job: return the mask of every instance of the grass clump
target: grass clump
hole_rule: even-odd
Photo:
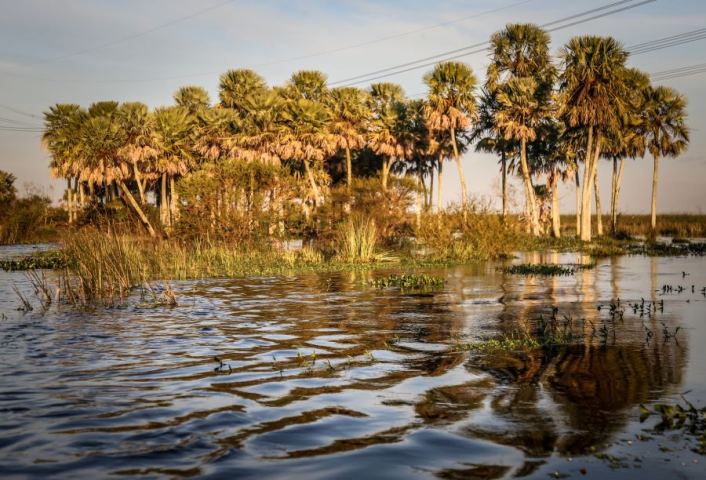
[[[374,219],[355,216],[346,220],[336,236],[336,257],[343,261],[354,263],[369,262],[384,258],[384,256],[377,253],[377,248],[379,241],[379,233]]]
[[[393,274],[387,277],[376,279],[371,282],[374,288],[382,289],[386,288],[397,287],[404,289],[424,288],[433,287],[442,287],[445,281],[441,278],[423,274],[416,275],[412,274],[408,275],[407,274],[397,275]]]
[[[595,267],[596,263],[592,263],[588,264],[576,264],[569,266],[554,264],[520,264],[498,269],[504,273],[509,274],[535,276],[535,275],[546,276],[555,276],[572,275],[581,270],[591,269]]]

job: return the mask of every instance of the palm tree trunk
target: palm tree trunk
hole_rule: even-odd
[[[526,139],[521,139],[521,166],[526,194],[526,206],[529,216],[528,221],[530,225],[532,235],[537,236],[540,234],[540,229],[537,209],[536,200],[527,162],[526,151]]]
[[[433,208],[433,204],[434,182],[434,173],[435,169],[432,165],[432,167],[430,171],[430,182],[428,192],[427,210],[428,212],[432,212]]]
[[[613,220],[613,232],[615,233],[617,230],[617,221],[618,203],[621,184],[625,163],[625,158],[621,158],[621,160],[616,182],[615,195],[614,217]]]
[[[161,191],[160,206],[161,220],[163,225],[168,228],[169,226],[169,213],[168,209],[167,186],[167,174],[163,172],[161,183]]]
[[[596,206],[597,226],[597,235],[602,237],[603,233],[602,212],[600,199],[599,190],[597,179],[597,167],[594,176],[594,189],[596,198],[595,199]]]
[[[458,170],[461,183],[462,193],[462,200],[463,218],[465,222],[467,213],[467,189],[465,177],[461,163],[460,156],[459,157],[458,147],[456,142],[455,129],[452,127],[450,131],[451,135],[451,142],[453,147],[454,155]]]
[[[442,202],[443,180],[443,158],[441,154],[439,154],[438,175],[438,181],[437,204],[437,214],[441,214],[442,210]]]
[[[588,140],[584,165],[582,197],[581,214],[581,224],[580,239],[583,241],[591,241],[591,207],[590,203],[591,195],[591,180],[593,157],[593,127],[591,126],[588,133]]]
[[[125,184],[122,181],[118,183],[120,187],[124,193],[124,196],[128,199],[129,203],[138,215],[143,223],[144,223],[151,237],[156,237],[156,234],[148,219]]]
[[[84,182],[80,182],[79,186],[79,190],[81,206],[84,210],[86,205],[85,200],[85,193]]]
[[[174,223],[178,220],[179,216],[178,193],[175,184],[175,180],[172,176],[170,179],[170,187],[171,201],[170,206],[172,223]]]
[[[611,179],[611,189],[610,212],[611,234],[615,235],[615,207],[616,197],[615,195],[616,191],[617,173],[617,160],[614,156],[613,161],[613,169]]]
[[[350,190],[352,181],[352,165],[351,154],[350,150],[347,145],[345,149],[346,156],[346,160],[347,188],[349,194]]]
[[[383,157],[382,171],[381,173],[382,175],[381,180],[383,194],[387,192],[388,177],[392,160],[390,156],[386,157]]]
[[[652,236],[656,236],[657,231],[656,224],[657,193],[658,173],[658,165],[659,159],[658,155],[654,155],[654,163],[653,178],[652,189],[651,212],[651,230]]]
[[[576,238],[580,238],[581,232],[581,194],[579,177],[578,168],[575,173],[576,201]]]
[[[422,200],[422,197],[421,197],[424,185],[423,175],[420,168],[418,175],[418,189],[416,197],[416,226],[418,230],[421,225]]]
[[[314,194],[314,206],[317,207],[319,203],[319,190],[317,186],[312,172],[308,160],[304,160],[304,167],[312,189]]]
[[[141,180],[141,176],[136,161],[133,161],[133,173],[138,186],[138,187],[140,198],[141,203],[145,204],[145,189],[143,184]]]
[[[506,154],[503,150],[501,154],[502,184],[502,215],[503,223],[507,217],[508,211],[507,194],[508,196],[507,187],[507,175]]]
[[[68,186],[67,191],[67,202],[68,222],[69,224],[73,223],[72,208],[72,196],[71,181],[69,178],[67,181]]]
[[[558,175],[553,171],[552,178],[552,183],[551,187],[552,193],[552,233],[554,238],[561,238],[561,229],[560,218],[559,205],[558,182],[557,183]]]

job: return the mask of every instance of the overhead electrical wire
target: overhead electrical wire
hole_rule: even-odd
[[[446,61],[461,58],[479,53],[486,52],[488,48],[478,48],[479,47],[486,47],[490,44],[490,40],[480,43],[454,50],[438,54],[411,62],[357,76],[328,83],[332,85],[346,84],[343,86],[351,86],[427,67],[436,65],[440,61]],[[556,31],[600,18],[612,15],[648,4],[656,2],[658,0],[644,0],[638,3],[630,5],[606,12],[574,22],[547,30],[549,32]],[[552,24],[561,23],[570,19],[578,18],[599,11],[609,9],[627,2],[624,0],[591,10],[550,22]],[[473,48],[477,49],[449,57],[447,56],[451,55],[458,52],[462,52]],[[435,60],[431,62],[417,65],[417,63],[429,60]],[[543,24],[539,27],[544,27],[548,24]],[[443,59],[440,57],[447,57]]]
[[[140,37],[198,16],[232,3],[237,0],[228,0],[218,4],[169,22],[149,29],[111,41],[91,47],[54,57],[24,64],[20,64],[14,65],[0,69],[0,72],[22,67],[28,67],[60,60],[80,55],[110,46]]]
[[[650,42],[636,45],[628,49],[632,55],[637,55],[650,52],[661,49],[693,42],[699,40],[706,39],[706,28],[668,37]]]
[[[539,0],[525,0],[519,2],[456,19],[405,32],[360,43],[290,58],[274,61],[251,65],[245,68],[255,68],[290,62],[292,61],[315,57],[360,47],[410,35],[475,18],[533,2]],[[210,75],[217,75],[221,73],[216,71],[182,75],[135,79],[113,80],[81,80],[59,79],[37,77],[28,75],[9,73],[0,68],[0,73],[12,76],[50,82],[99,84],[126,83],[133,83],[179,79],[191,78]],[[622,3],[631,2],[635,0],[624,0],[615,3]]]

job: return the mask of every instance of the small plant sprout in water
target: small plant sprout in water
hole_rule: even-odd
[[[17,308],[18,311],[22,311],[26,312],[34,310],[31,304],[27,299],[19,290],[16,285],[17,284],[13,284],[13,289],[16,294],[20,300],[21,302],[21,306]]]
[[[376,361],[374,356],[372,352],[368,350],[367,349],[364,353],[364,355],[371,361],[369,362],[374,362]]]
[[[214,370],[214,371],[219,372],[225,372],[226,366],[228,370],[228,374],[232,372],[232,368],[229,364],[225,364],[218,356],[214,356],[213,359],[218,365]]]

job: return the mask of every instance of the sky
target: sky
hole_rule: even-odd
[[[254,68],[272,85],[283,84],[294,71],[316,69],[327,73],[331,86],[352,84],[366,89],[371,78],[349,79],[433,56],[422,65],[449,58],[435,55],[482,43],[508,23],[529,22],[544,24],[613,3],[619,0],[230,0],[0,0],[0,168],[17,176],[16,186],[43,190],[57,201],[63,193],[64,181],[50,179],[48,154],[40,147],[40,134],[31,130],[42,125],[42,113],[55,103],[76,103],[86,106],[99,100],[140,101],[154,107],[173,104],[172,95],[182,85],[202,85],[217,102],[219,74],[234,68]],[[706,28],[706,2],[702,0],[625,0],[611,10],[637,5],[631,9],[551,32],[553,54],[574,35],[613,36],[628,47]],[[676,159],[661,159],[659,173],[658,212],[706,212],[706,141],[701,134],[706,128],[706,72],[660,81],[688,97],[688,123],[693,133],[689,150]],[[694,41],[631,56],[629,65],[653,73],[706,63],[706,40],[697,35],[685,38]],[[626,164],[619,208],[623,213],[649,213],[653,162],[649,155]],[[496,156],[468,152],[461,160],[470,193],[499,204],[499,170]],[[375,79],[400,83],[410,97],[426,93],[422,77],[433,65]],[[460,201],[460,181],[454,165],[450,162],[444,170],[444,202]],[[484,46],[455,54],[479,51],[456,59],[470,64],[482,84],[489,59]],[[604,213],[609,209],[611,164],[602,160],[598,171]],[[571,183],[561,186],[561,212],[575,211],[575,189]],[[522,205],[520,181],[513,178],[516,205]]]

